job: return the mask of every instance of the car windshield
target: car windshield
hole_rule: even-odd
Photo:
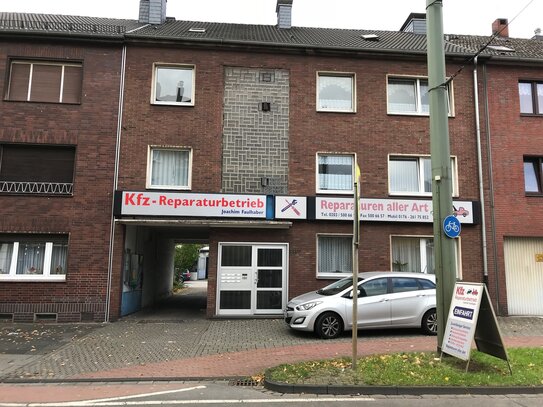
[[[344,278],[329,285],[323,288],[318,290],[317,293],[318,294],[327,296],[334,295],[352,286],[352,278]],[[360,278],[358,280],[359,282],[363,280],[364,279]]]

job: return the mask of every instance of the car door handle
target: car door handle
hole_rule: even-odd
[[[378,302],[387,302],[390,300],[388,299],[382,299]]]

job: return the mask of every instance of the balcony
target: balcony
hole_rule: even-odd
[[[73,183],[60,183],[38,182],[24,182],[0,181],[0,193],[15,194],[51,195],[60,195],[64,196],[73,194]]]

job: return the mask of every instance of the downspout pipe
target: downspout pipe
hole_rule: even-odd
[[[479,102],[478,79],[478,58],[477,55],[474,59],[473,81],[474,85],[475,123],[476,127],[477,156],[477,160],[479,184],[479,194],[481,206],[481,233],[482,245],[483,267],[483,282],[488,286],[488,268],[487,245],[486,225],[485,206],[484,181],[483,174],[483,165],[482,158],[481,137],[480,115]]]
[[[106,296],[105,322],[110,322],[111,299],[112,281],[115,233],[114,202],[115,193],[118,187],[120,152],[122,128],[125,80],[126,72],[126,55],[127,49],[125,44],[122,49],[119,94],[119,102],[118,106],[116,138],[115,157],[114,175],[111,208],[110,235],[109,249],[108,268],[107,293]]]
[[[484,99],[486,116],[485,120],[488,168],[489,186],[489,201],[490,217],[492,236],[492,252],[493,268],[495,283],[496,297],[495,304],[496,302],[495,310],[497,310],[498,316],[502,314],[500,307],[500,278],[498,262],[497,241],[495,207],[494,180],[491,134],[490,119],[490,114],[488,90],[488,77],[487,66],[486,63],[483,67],[483,81]]]

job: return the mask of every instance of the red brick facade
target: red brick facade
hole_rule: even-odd
[[[0,143],[19,143],[76,146],[76,158],[73,196],[45,196],[0,194],[0,232],[6,236],[13,234],[69,234],[69,249],[66,282],[33,282],[1,281],[0,286],[1,314],[13,314],[14,320],[32,322],[36,313],[57,314],[60,322],[78,321],[82,318],[99,321],[104,321],[107,307],[109,242],[112,214],[112,202],[121,59],[120,46],[77,45],[69,43],[43,43],[18,41],[4,42],[0,48],[0,77],[7,78],[10,58],[60,61],[65,60],[82,61],[84,66],[82,104],[60,104],[1,101]],[[7,80],[3,88],[7,91]]]
[[[309,219],[285,221],[279,227],[268,218],[239,226],[235,220],[225,226],[217,223],[225,219],[152,215],[121,216],[113,208],[115,191],[147,191],[149,147],[154,146],[188,148],[192,153],[191,189],[184,193],[223,194],[226,68],[288,72],[288,188],[283,195],[308,197],[323,196],[316,191],[316,154],[321,153],[355,153],[361,170],[361,198],[430,200],[430,196],[402,196],[389,194],[388,164],[390,155],[430,155],[429,117],[425,115],[403,115],[387,113],[387,76],[427,77],[426,56],[356,55],[347,52],[314,54],[238,44],[234,47],[158,43],[152,44],[128,40],[124,44],[61,42],[38,43],[21,40],[4,40],[0,49],[0,74],[7,79],[11,58],[81,62],[83,67],[82,101],[76,105],[1,100],[0,144],[68,145],[76,148],[74,191],[72,196],[40,196],[25,194],[0,194],[0,236],[21,235],[69,235],[68,263],[66,281],[0,281],[0,315],[12,315],[14,321],[33,321],[38,314],[56,314],[58,322],[116,320],[124,314],[129,288],[127,259],[137,254],[142,259],[144,280],[133,283],[142,287],[138,305],[146,306],[164,295],[163,282],[172,278],[172,266],[164,266],[164,246],[180,242],[204,242],[209,245],[207,316],[217,315],[219,258],[221,243],[265,244],[278,243],[288,245],[287,281],[285,288],[289,298],[327,284],[327,278],[318,278],[317,239],[318,234],[352,234],[352,222]],[[476,215],[474,224],[463,224],[460,241],[461,279],[472,282],[488,282],[491,297],[498,302],[498,313],[507,314],[507,294],[505,276],[504,237],[542,237],[535,226],[543,217],[537,196],[526,196],[523,183],[523,156],[543,156],[543,148],[539,142],[540,117],[522,116],[518,110],[518,80],[543,80],[540,69],[490,64],[481,69],[478,83],[486,218],[488,277],[484,273],[481,219]],[[476,210],[480,201],[473,68],[468,66],[452,82],[453,111],[449,120],[450,152],[456,158],[458,193],[453,199],[473,202]],[[362,221],[359,257],[360,271],[392,269],[392,237],[433,237],[433,223]],[[193,106],[158,105],[151,103],[155,63],[194,66],[195,94]],[[354,76],[356,110],[351,113],[323,112],[317,111],[317,73],[347,73]],[[463,64],[448,60],[447,75],[456,72]],[[118,123],[122,95],[122,122]],[[238,194],[256,194],[252,189]],[[123,66],[123,46],[127,56]],[[489,156],[493,164],[490,178]],[[260,165],[257,159],[250,171]],[[251,152],[247,146],[247,163]]]

